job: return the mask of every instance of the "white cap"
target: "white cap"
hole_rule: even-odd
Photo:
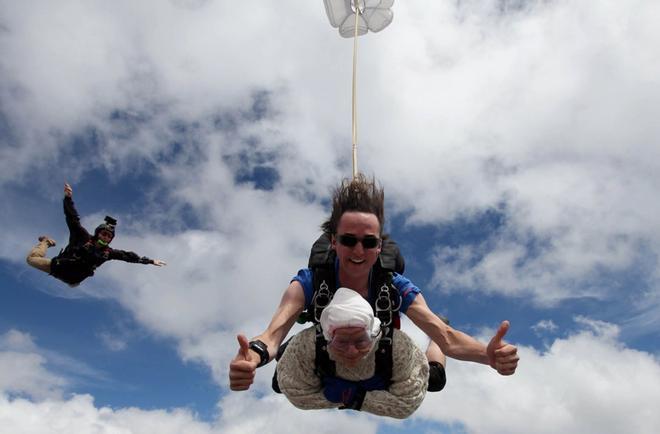
[[[343,287],[336,290],[332,300],[324,309],[321,315],[320,321],[324,336],[327,341],[331,340],[334,330],[345,327],[357,327],[364,328],[368,334],[374,336],[379,333],[380,325],[380,320],[374,316],[371,305],[356,291]]]

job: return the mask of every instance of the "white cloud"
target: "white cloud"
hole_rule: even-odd
[[[33,339],[30,335],[16,330],[10,330],[4,334],[0,336],[0,393],[27,396],[36,399],[41,399],[49,397],[61,397],[62,389],[69,383],[64,379],[52,374],[46,366],[47,361],[45,357],[37,352]]]
[[[124,408],[96,407],[91,395],[76,395],[66,400],[48,400],[34,402],[23,399],[12,399],[0,394],[0,433],[47,434],[63,434],[96,432],[101,433],[150,433],[177,434],[181,433],[202,434],[255,434],[265,432],[280,434],[315,432],[324,433],[334,433],[338,430],[358,430],[367,434],[376,432],[376,418],[365,417],[335,412],[303,412],[294,408],[281,397],[257,399],[249,395],[222,401],[222,415],[216,422],[201,422],[196,415],[185,409],[159,410],[144,410],[137,408]]]
[[[541,335],[547,333],[552,333],[556,331],[559,327],[551,320],[541,320],[531,328],[537,335]]]
[[[490,369],[477,365],[450,361],[448,365],[448,385],[440,394],[429,394],[416,416],[447,422],[461,422],[470,433],[526,433],[531,431],[541,433],[581,433],[585,432],[616,433],[625,432],[654,433],[660,421],[655,405],[660,398],[660,361],[651,354],[626,347],[618,341],[618,328],[614,325],[579,317],[577,322],[586,328],[563,339],[555,339],[544,354],[523,345],[518,347],[521,360],[516,374],[511,377],[500,377]]]

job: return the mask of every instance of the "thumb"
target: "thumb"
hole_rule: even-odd
[[[510,325],[509,321],[505,320],[500,325],[495,335],[492,340],[492,342],[496,344],[500,344],[501,343],[504,336],[505,336],[509,329]]]
[[[245,335],[240,334],[236,336],[239,344],[239,355],[241,355],[245,360],[250,361],[251,361],[251,355],[249,351],[249,342]]]

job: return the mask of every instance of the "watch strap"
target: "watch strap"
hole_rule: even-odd
[[[258,367],[264,366],[269,362],[270,358],[267,345],[261,340],[257,339],[249,342],[249,348],[255,352],[260,356],[260,360],[257,366]]]

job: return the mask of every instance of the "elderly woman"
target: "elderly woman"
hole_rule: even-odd
[[[323,311],[320,322],[327,345],[328,358],[335,364],[335,376],[319,376],[316,359],[316,331],[314,326],[304,330],[290,341],[277,365],[277,379],[281,390],[293,405],[302,409],[347,408],[364,411],[378,415],[399,418],[407,418],[421,405],[426,393],[429,375],[429,366],[425,355],[406,334],[397,329],[394,332],[392,346],[392,375],[388,388],[377,373],[375,352],[381,335],[381,323],[374,315],[371,306],[361,295],[351,289],[339,288],[331,301]]]

